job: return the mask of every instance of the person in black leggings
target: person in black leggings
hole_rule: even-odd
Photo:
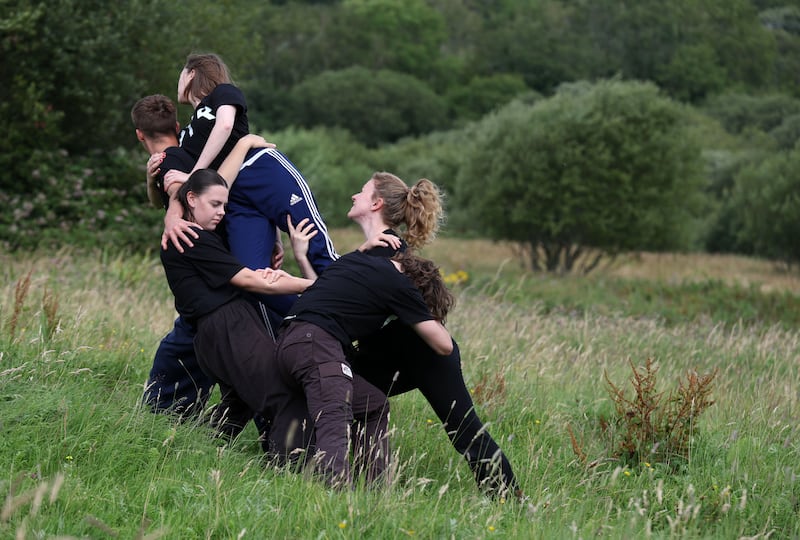
[[[486,429],[475,411],[474,405],[463,378],[459,348],[454,340],[453,351],[448,355],[438,355],[406,325],[397,321],[393,321],[368,338],[359,340],[359,346],[351,361],[352,369],[373,385],[390,397],[418,389],[428,401],[441,422],[455,450],[465,457],[481,489],[492,495],[510,493],[516,496],[522,495],[508,459]]]
[[[476,414],[474,405],[463,378],[459,349],[454,340],[451,354],[439,355],[431,348],[407,325],[395,320],[368,337],[359,339],[357,352],[352,353],[351,363],[353,370],[390,397],[415,389],[420,390],[442,423],[454,448],[465,457],[475,476],[480,489],[491,495],[523,497],[509,461]],[[360,193],[353,195],[353,207],[347,215],[360,225],[366,237],[371,238],[380,232],[398,235],[393,230],[403,228],[402,241],[391,247],[376,247],[367,251],[370,255],[392,257],[399,251],[422,247],[434,238],[443,214],[438,187],[427,179],[421,179],[410,188],[397,176],[384,172],[374,173]],[[416,283],[422,289],[425,283]]]

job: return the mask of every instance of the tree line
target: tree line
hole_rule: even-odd
[[[225,59],[248,100],[251,129],[276,142],[307,175],[329,223],[343,225],[347,198],[374,169],[390,169],[411,181],[423,175],[444,186],[449,196],[450,232],[516,240],[528,249],[531,266],[548,270],[569,270],[588,248],[608,253],[631,250],[701,250],[756,254],[791,263],[800,255],[790,238],[799,221],[795,165],[800,124],[800,0],[378,0],[174,2],[144,0],[110,3],[91,0],[30,1],[10,0],[0,5],[0,117],[5,138],[0,139],[0,199],[12,210],[0,219],[0,241],[9,250],[101,241],[136,250],[152,246],[161,215],[145,207],[142,154],[133,135],[128,112],[136,99],[153,92],[174,96],[178,73],[188,52],[214,51]],[[186,122],[192,111],[181,109],[181,121]]]

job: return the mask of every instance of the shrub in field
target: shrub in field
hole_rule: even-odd
[[[0,246],[9,251],[57,248],[66,244],[84,247],[118,248],[130,251],[141,251],[157,248],[163,217],[163,211],[149,207],[145,193],[143,160],[140,154],[120,150],[73,157],[64,151],[37,152],[31,160],[32,166],[28,173],[32,189],[25,193],[0,190],[0,203],[11,211],[0,214]]]
[[[320,125],[345,128],[364,144],[374,148],[382,143],[395,141],[404,136],[411,136],[429,132],[447,125],[447,103],[424,82],[410,75],[385,69],[371,70],[357,66],[337,71],[327,71],[306,80],[295,86],[292,91],[292,108],[295,112],[296,123],[305,127]]]
[[[661,250],[687,248],[692,234],[691,227],[702,199],[699,148],[687,131],[687,109],[661,95],[655,85],[614,80],[564,86],[554,97],[529,105],[516,101],[471,126],[463,152],[464,164],[459,171],[456,205],[467,207],[474,219],[474,227],[493,238],[518,242],[527,247],[532,269],[563,273],[579,268],[585,273],[597,266],[598,254],[644,249]]]
[[[644,366],[638,368],[631,363],[632,373],[630,380],[634,393],[630,397],[604,373],[607,388],[614,405],[614,416],[610,418],[600,418],[600,426],[611,457],[635,464],[640,462],[674,464],[676,459],[684,460],[689,458],[691,439],[697,418],[715,402],[710,397],[716,372],[700,375],[693,371],[688,372],[685,379],[679,382],[678,389],[667,394],[656,389],[656,375],[658,370],[652,359],[648,359]],[[586,461],[587,454],[570,429],[572,448],[582,461]]]
[[[611,421],[615,429],[608,431],[612,436],[612,450],[615,456],[636,462],[643,461],[669,462],[674,457],[688,458],[690,439],[697,417],[714,403],[710,396],[716,371],[702,376],[690,371],[685,380],[680,382],[677,390],[666,395],[656,390],[656,374],[658,369],[650,358],[643,367],[638,368],[631,363],[632,375],[630,380],[635,394],[631,398],[605,374],[608,391],[614,403],[616,415]]]
[[[800,212],[800,197],[797,192],[800,181],[797,172],[800,161],[800,148],[775,154],[758,163],[744,168],[737,174],[730,205],[741,221],[741,226],[738,231],[738,237],[741,242],[752,245],[756,254],[781,261],[790,267],[800,261],[800,250],[796,241],[797,236],[800,231],[800,221],[796,218]]]

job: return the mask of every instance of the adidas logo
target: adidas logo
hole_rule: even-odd
[[[292,194],[289,201],[289,205],[292,206],[302,201],[302,197],[301,197],[296,194]]]

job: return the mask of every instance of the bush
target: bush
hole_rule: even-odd
[[[740,94],[723,94],[710,99],[704,108],[707,113],[721,122],[725,129],[732,133],[742,133],[748,128],[757,129],[764,132],[768,132],[780,126],[786,117],[800,113],[800,100],[787,95],[777,94],[762,96],[755,96]]]
[[[468,84],[454,87],[447,95],[453,118],[460,120],[476,120],[495,109],[506,104],[519,95],[529,91],[521,75],[503,74],[496,75],[473,78]]]
[[[447,127],[446,103],[429,86],[412,76],[387,70],[372,71],[359,66],[336,71],[328,71],[307,79],[292,89],[292,116],[300,126],[308,128],[316,126],[338,127],[348,130],[363,144],[374,147],[382,143],[395,141],[401,137],[418,135]]]
[[[516,241],[528,247],[532,268],[553,271],[570,271],[588,247],[612,253],[628,250],[662,250],[687,248],[691,241],[693,220],[702,199],[700,151],[686,128],[687,118],[685,108],[661,95],[653,84],[606,81],[595,84],[568,85],[553,97],[530,106],[517,101],[477,123],[468,131],[468,145],[461,151],[466,160],[459,173],[456,204],[467,208],[484,234],[497,239]],[[583,271],[591,270],[599,259],[587,260]]]
[[[740,241],[751,244],[756,254],[785,262],[789,266],[800,260],[800,245],[796,242],[800,234],[800,178],[797,173],[800,168],[800,148],[769,157],[761,162],[744,168],[735,179],[736,183],[732,197],[732,211],[740,215],[741,223],[738,237]]]
[[[698,417],[715,402],[710,398],[716,371],[701,376],[693,371],[687,373],[685,381],[680,382],[677,390],[665,395],[656,389],[657,368],[652,359],[648,359],[645,366],[638,368],[631,362],[632,375],[630,381],[635,393],[631,398],[604,373],[604,377],[615,411],[614,417],[600,419],[600,427],[604,438],[608,444],[610,456],[630,464],[649,463],[663,463],[674,466],[689,459],[690,444]],[[587,455],[570,430],[573,449],[585,463]]]
[[[782,123],[778,126],[770,131],[769,133],[776,141],[779,149],[784,150],[790,150],[794,148],[800,140],[800,114],[794,114],[783,119]]]
[[[0,190],[0,205],[13,210],[0,214],[0,246],[9,251],[57,248],[65,244],[81,247],[98,247],[136,251],[157,250],[163,223],[163,211],[149,207],[145,193],[143,160],[141,154],[118,151],[85,156],[73,157],[64,152],[35,152],[32,161],[38,165],[29,171],[30,184],[35,187],[35,192],[23,195]]]
[[[464,160],[463,150],[467,142],[467,134],[463,129],[444,132],[436,132],[418,137],[404,139],[394,144],[381,147],[372,151],[369,156],[370,164],[375,170],[384,170],[392,172],[410,184],[421,178],[427,178],[436,184],[444,192],[447,217],[446,231],[464,233],[469,230],[472,219],[464,207],[449,202],[457,200],[456,192],[457,186],[456,180]]]

